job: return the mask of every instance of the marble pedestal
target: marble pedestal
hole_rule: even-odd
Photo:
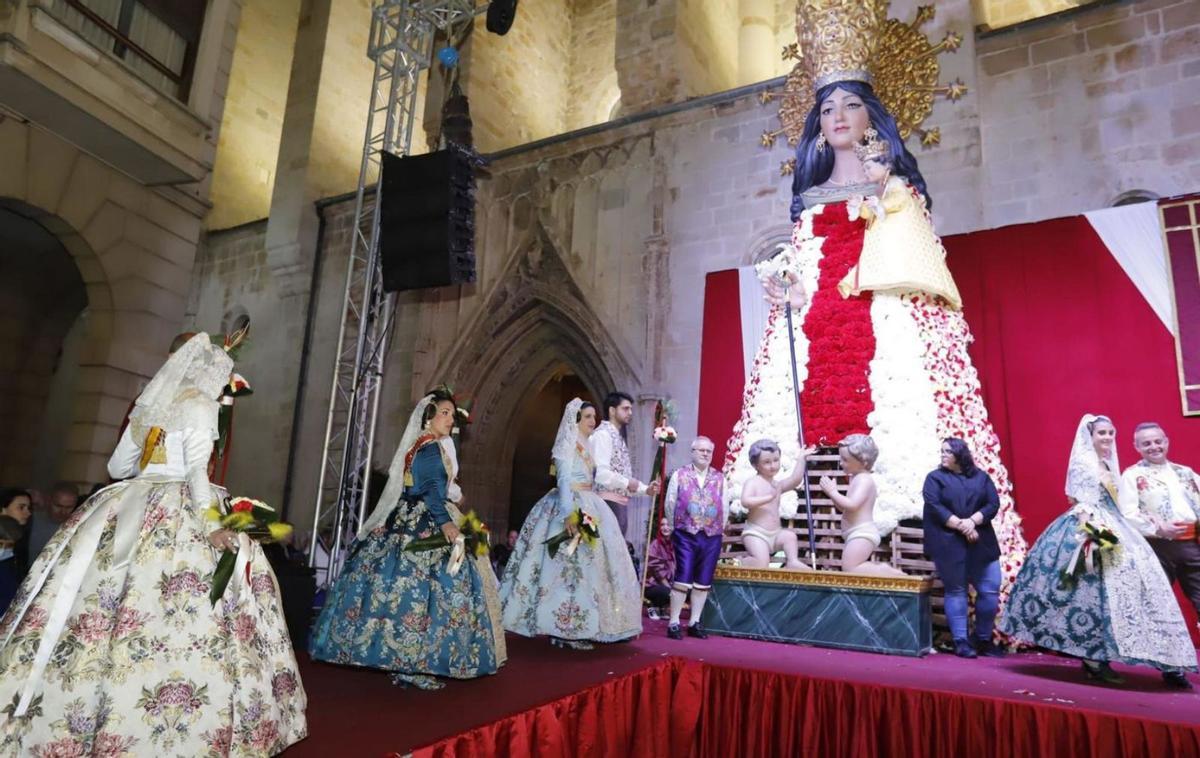
[[[920,578],[884,578],[847,573],[744,568],[720,566],[701,619],[707,630],[720,635],[921,657],[930,651],[932,642],[930,596],[931,580]]]

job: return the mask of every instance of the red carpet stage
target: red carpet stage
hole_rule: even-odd
[[[510,663],[494,677],[450,684],[437,693],[398,689],[381,673],[309,663],[303,664],[311,737],[284,753],[289,758],[308,756],[383,756],[391,753],[436,756],[857,756],[1191,756],[1200,755],[1200,694],[1165,690],[1154,670],[1116,666],[1129,680],[1119,689],[1085,683],[1077,661],[1034,653],[969,661],[942,654],[916,659],[722,638],[667,640],[662,622],[647,622],[647,634],[632,643],[602,646],[591,652],[560,651],[544,641],[509,636]]]

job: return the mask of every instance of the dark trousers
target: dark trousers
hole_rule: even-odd
[[[1154,538],[1148,538],[1147,540],[1156,554],[1169,581],[1173,584],[1178,581],[1180,588],[1200,615],[1200,543],[1193,541],[1177,541]]]

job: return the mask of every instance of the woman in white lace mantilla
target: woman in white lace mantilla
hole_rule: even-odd
[[[597,425],[596,407],[576,397],[565,407],[552,453],[558,485],[535,504],[526,520],[505,571],[500,591],[505,629],[524,636],[548,635],[555,645],[577,649],[591,649],[591,642],[616,642],[641,634],[641,592],[625,541],[613,512],[593,489],[595,466],[588,449],[588,437]],[[552,556],[545,542],[566,530],[568,518],[577,509],[597,523],[598,538],[593,542],[560,547]]]
[[[1086,414],[1077,428],[1068,468],[1066,492],[1071,508],[1048,526],[1030,550],[1015,583],[999,630],[1020,640],[1083,659],[1084,672],[1092,679],[1115,684],[1123,680],[1108,664],[1115,661],[1152,666],[1161,670],[1165,681],[1171,686],[1188,686],[1182,671],[1196,671],[1196,657],[1185,621],[1155,554],[1139,532],[1127,524],[1116,505],[1120,471],[1115,450],[1115,429],[1108,417]]]
[[[205,471],[217,432],[218,398],[232,371],[233,361],[202,332],[173,354],[140,395],[107,469],[113,478],[124,480],[100,490],[72,515],[37,558],[0,627],[0,755],[51,755],[263,756],[277,753],[306,735],[305,696],[287,631],[275,577],[258,545],[213,525],[203,513],[225,493],[211,486]],[[222,599],[213,605],[209,597],[212,576],[222,549],[238,550],[240,563]]]

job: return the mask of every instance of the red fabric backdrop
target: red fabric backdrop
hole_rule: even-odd
[[[1170,458],[1200,468],[1200,417],[1182,416],[1174,339],[1085,219],[1077,216],[947,237],[948,263],[963,296],[965,314],[975,338],[971,353],[1014,486],[1014,498],[1030,543],[1064,510],[1065,470],[1074,431],[1082,414],[1089,412],[1111,415],[1117,427],[1122,466],[1139,459],[1132,447],[1132,428],[1143,420],[1161,422],[1171,439]],[[742,364],[736,271],[710,273],[706,290],[699,429],[717,442],[719,463],[724,444],[740,412]],[[1187,602],[1183,604],[1196,636],[1195,616]],[[1146,255],[1164,256],[1161,247],[1145,250]]]

